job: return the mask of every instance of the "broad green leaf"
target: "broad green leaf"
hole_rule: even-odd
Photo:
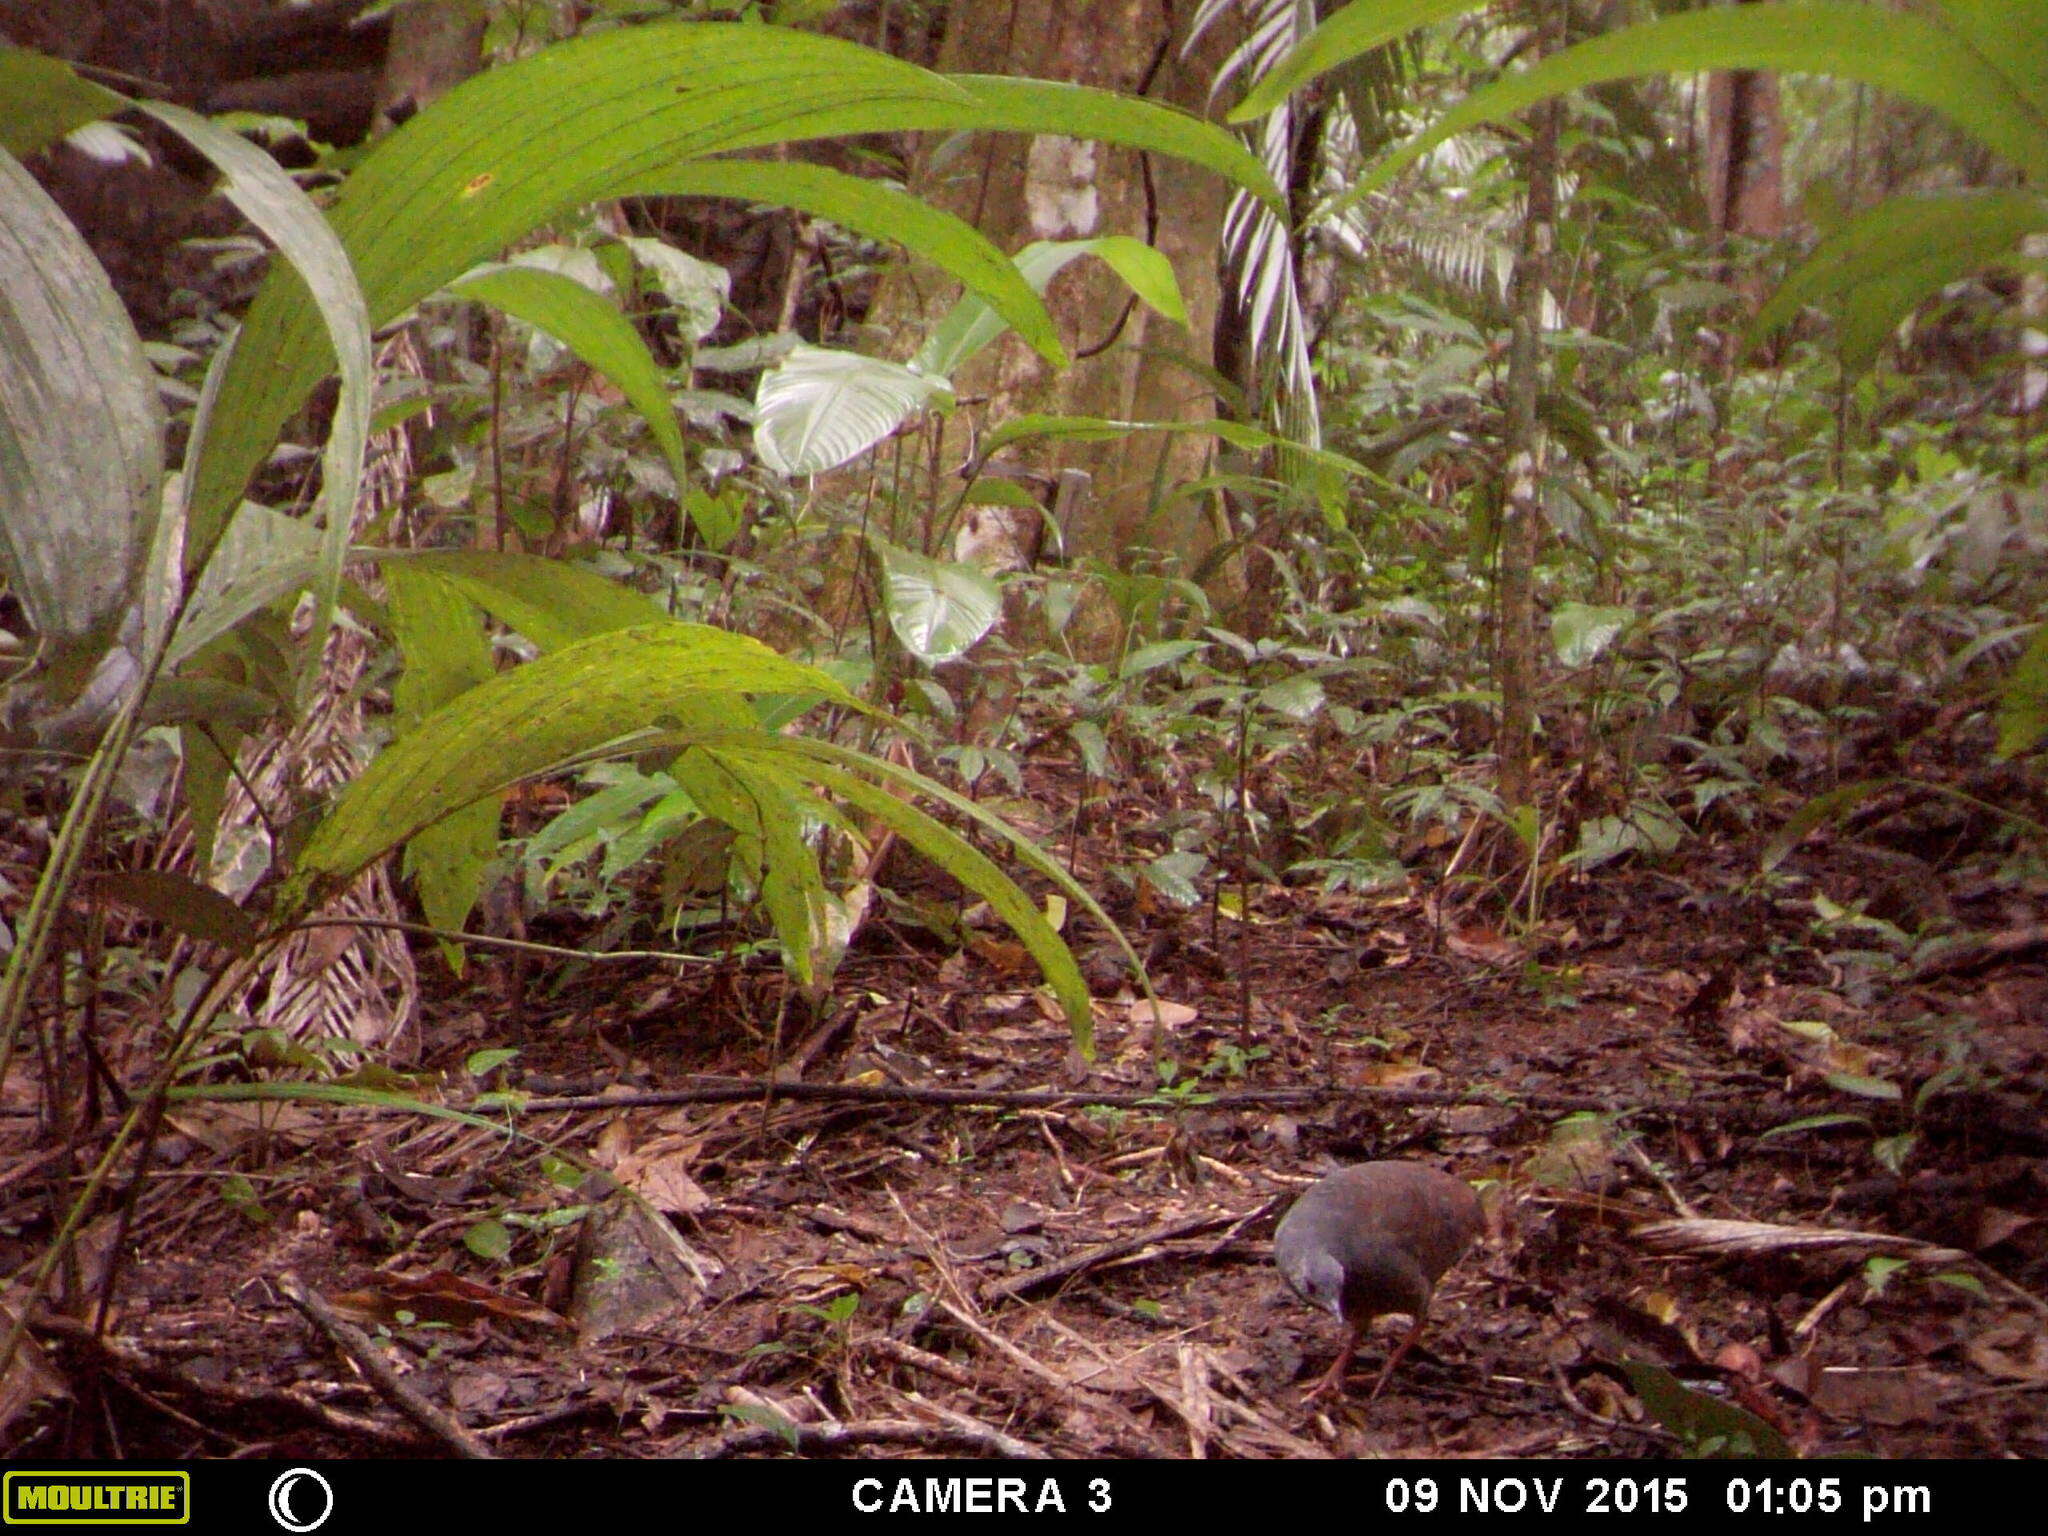
[[[1634,609],[1565,602],[1554,611],[1551,622],[1553,645],[1560,663],[1569,668],[1584,667],[1600,656],[1636,618]]]
[[[892,628],[907,650],[929,665],[950,660],[966,652],[992,628],[1001,613],[1001,591],[986,573],[970,564],[940,562],[898,547],[872,534],[869,540],[884,570],[886,611]]]
[[[888,437],[917,411],[949,393],[944,382],[884,360],[802,344],[793,349],[786,361],[761,376],[755,403],[755,447],[765,466],[785,475],[815,474],[837,467]]]
[[[480,300],[554,337],[592,368],[613,382],[647,423],[679,487],[689,481],[687,454],[663,373],[641,336],[615,304],[569,276],[527,265],[490,263],[466,273],[449,285],[447,292]]]
[[[1049,282],[1071,262],[1083,256],[1097,257],[1123,278],[1137,296],[1156,311],[1179,324],[1186,325],[1185,306],[1169,262],[1158,250],[1130,236],[1106,236],[1083,240],[1032,243],[1017,253],[1013,270],[1035,295],[1042,295]],[[913,359],[913,368],[948,379],[999,335],[1009,320],[978,294],[971,293],[960,300],[939,322]]]
[[[2009,257],[2017,257],[2024,237],[2048,230],[2048,198],[2022,191],[1953,191],[1894,197],[1862,213],[1826,238],[1774,293],[1753,322],[1745,350],[1761,336],[1793,320],[1806,305],[1826,305],[1840,316],[1840,342],[1845,366],[1858,372],[1869,365],[1910,309],[1950,283]]]
[[[393,688],[393,723],[401,739],[446,705],[497,674],[478,612],[465,595],[425,564],[393,560],[384,566],[391,629],[405,664]],[[461,930],[480,895],[487,868],[497,850],[502,794],[488,794],[423,829],[406,844],[404,871],[414,879],[428,923],[444,930]],[[444,941],[442,953],[457,976],[463,974],[465,959],[460,945]]]
[[[1215,126],[1156,104],[1073,87],[982,77],[947,79],[839,40],[771,27],[676,22],[593,33],[467,80],[377,144],[359,163],[333,204],[333,224],[356,263],[373,323],[382,323],[564,209],[650,185],[694,159],[782,142],[874,132],[988,129],[1078,133],[1183,156],[1221,171],[1280,206],[1279,194],[1253,155]],[[224,428],[194,485],[195,537],[207,542],[288,418],[330,364],[302,294],[275,273],[252,306],[223,397]]]
[[[1484,0],[1360,0],[1335,12],[1265,74],[1226,119],[1239,124],[1272,112],[1297,88],[1361,55],[1423,27],[1471,11],[1484,9]]]
[[[0,148],[18,158],[36,153],[83,126],[124,110],[129,103],[117,94],[79,78],[68,64],[31,51],[0,44]]]
[[[1176,640],[1150,643],[1133,649],[1123,660],[1118,669],[1118,678],[1126,679],[1175,664],[1204,649],[1207,643],[1197,640]]]
[[[1996,755],[2001,761],[2037,747],[2048,734],[2048,625],[2043,625],[2035,634],[2004,685],[1999,699]]]
[[[722,267],[701,259],[653,237],[625,236],[620,242],[639,266],[649,273],[665,298],[686,321],[684,329],[693,345],[701,341],[719,325],[730,296],[731,275]]]
[[[1177,850],[1153,859],[1139,868],[1145,881],[1175,904],[1186,907],[1196,905],[1202,898],[1202,892],[1196,881],[1209,863],[1205,855],[1191,850]]]
[[[784,658],[758,641],[697,624],[665,623],[618,631],[577,642],[492,678],[457,697],[385,749],[347,790],[309,841],[279,901],[282,913],[299,913],[377,858],[457,810],[613,742],[654,729],[704,703],[762,693],[815,693],[852,707],[856,702],[824,672]]]
[[[1681,1439],[1696,1454],[1748,1459],[1763,1458],[1789,1460],[1794,1452],[1782,1433],[1766,1420],[1733,1403],[1687,1388],[1663,1366],[1623,1359],[1621,1367],[1650,1416]]]
[[[2015,83],[2039,71],[2040,52],[2009,59],[1986,58],[1938,9],[1905,13],[1839,0],[1796,0],[1792,3],[1716,7],[1673,15],[1596,37],[1473,93],[1424,132],[1380,160],[1351,190],[1318,212],[1325,218],[1386,185],[1403,168],[1447,139],[1484,123],[1503,121],[1542,100],[1582,87],[1652,74],[1740,69],[1823,74],[1860,81],[1932,108],[2006,157],[2036,181],[2048,180],[2048,112]]]
[[[401,563],[421,566],[464,594],[473,604],[524,636],[545,653],[580,640],[626,628],[660,622],[667,616],[649,597],[578,564],[521,553],[476,550],[472,551],[378,551],[387,570]]]
[[[1287,200],[1262,162],[1234,135],[1177,108],[1138,98],[1067,83],[1005,76],[957,75],[947,77],[973,94],[977,106],[966,113],[949,108],[933,110],[919,126],[944,130],[1003,130],[1097,140],[1168,155],[1211,170],[1255,196],[1284,218]]]
[[[1029,283],[1019,261],[1014,264],[970,223],[884,183],[798,162],[716,159],[664,170],[635,189],[637,195],[689,195],[734,198],[800,209],[879,240],[900,244],[960,280],[975,303],[1010,327],[1056,368],[1068,362],[1054,324],[1038,297],[1044,285]]]
[[[11,155],[0,151],[0,571],[57,664],[76,670],[58,691],[68,693],[84,682],[84,670],[137,599],[136,586],[151,544],[160,505],[164,424],[154,381],[140,339],[100,265],[63,213]]]

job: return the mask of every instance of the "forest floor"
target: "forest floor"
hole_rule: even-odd
[[[877,906],[817,1014],[791,1003],[771,965],[529,967],[481,952],[460,983],[421,945],[429,995],[406,1043],[416,1092],[455,1109],[474,1106],[473,1052],[517,1045],[488,1083],[531,1095],[518,1129],[332,1104],[178,1105],[119,1242],[115,1210],[85,1229],[86,1280],[119,1255],[115,1306],[96,1340],[90,1310],[40,1312],[37,1336],[70,1395],[15,1414],[0,1436],[5,1454],[682,1456],[841,1455],[1664,1457],[1707,1451],[1979,1457],[2048,1455],[2048,888],[2000,877],[1997,822],[1947,797],[1898,791],[1809,836],[1763,881],[1764,829],[1693,838],[1660,866],[1610,866],[1546,892],[1534,925],[1504,932],[1453,885],[1368,896],[1255,886],[1249,912],[1120,907],[1166,1006],[1162,1027],[1076,935],[1097,984],[1096,1055],[1085,1062],[1001,929],[943,947],[895,906]],[[1339,1342],[1336,1321],[1292,1296],[1269,1261],[1273,1222],[1299,1188],[1337,1162],[1424,1158],[1481,1188],[1489,1231],[1442,1283],[1427,1334],[1377,1402],[1365,1393],[1396,1325],[1369,1336],[1341,1399],[1303,1402]],[[48,1138],[27,1114],[42,1089],[28,1062],[0,1110],[0,1269],[15,1271],[48,1240]],[[1069,765],[1029,768],[1036,834],[1065,853],[1078,784]],[[1124,805],[1094,806],[1073,863],[1095,890]],[[1875,938],[1937,913],[1966,938],[1908,954]],[[1950,742],[1918,736],[1943,763],[1904,764],[1958,780]],[[892,859],[882,878],[902,891],[927,878]]]

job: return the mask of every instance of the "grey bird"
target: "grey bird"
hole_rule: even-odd
[[[1480,1203],[1469,1183],[1426,1164],[1391,1159],[1345,1167],[1316,1183],[1297,1200],[1276,1229],[1273,1258],[1292,1288],[1306,1300],[1335,1314],[1345,1326],[1345,1337],[1336,1361],[1309,1393],[1310,1401],[1338,1390],[1365,1328],[1377,1316],[1399,1313],[1413,1318],[1411,1329],[1386,1362],[1370,1396],[1377,1399],[1392,1373],[1422,1333],[1435,1282],[1469,1247],[1484,1225]]]

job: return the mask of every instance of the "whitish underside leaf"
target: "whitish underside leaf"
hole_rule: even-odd
[[[987,573],[971,565],[937,561],[871,536],[870,542],[884,570],[886,611],[893,631],[911,653],[929,664],[952,660],[967,651],[993,626],[1001,612],[1001,591]]]
[[[186,139],[222,172],[221,193],[286,257],[273,276],[311,299],[328,356],[338,369],[340,385],[323,455],[319,504],[323,533],[314,586],[316,610],[300,680],[302,694],[312,686],[324,653],[324,637],[336,604],[368,438],[371,380],[370,326],[363,295],[343,246],[323,215],[276,161],[247,141],[186,110],[163,103],[141,103],[138,107]],[[210,556],[222,524],[215,518],[202,537],[187,531],[187,568],[197,568]],[[219,435],[222,399],[210,393],[205,402],[207,421],[194,429],[195,442]],[[241,351],[238,343],[228,363],[230,372]]]
[[[945,382],[884,360],[802,344],[760,379],[755,402],[755,447],[766,467],[786,475],[815,474],[837,467],[886,438],[921,408],[947,393]]]

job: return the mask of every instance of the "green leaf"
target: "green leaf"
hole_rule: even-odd
[[[1021,255],[1015,264],[969,223],[886,184],[801,162],[707,161],[663,171],[636,189],[636,195],[691,195],[733,198],[800,209],[876,239],[900,244],[959,279],[971,295],[963,304],[975,304],[1015,331],[1055,368],[1069,361],[1052,320],[1038,297],[1044,283],[1028,283]]]
[[[11,155],[0,152],[0,570],[40,639],[57,650],[54,661],[90,662],[131,607],[157,521],[163,460],[164,419],[141,342],[105,273],[63,213]],[[80,669],[68,692],[86,680]]]
[[[1898,1085],[1889,1081],[1856,1074],[1842,1073],[1826,1074],[1825,1081],[1838,1090],[1859,1097],[1883,1101],[1900,1101],[1903,1093]]]
[[[2036,748],[2048,734],[2048,625],[2043,625],[2035,634],[2004,685],[1999,698],[1996,756],[2001,761]]]
[[[318,531],[300,520],[247,501],[237,511],[195,588],[167,653],[171,665],[185,659],[256,612],[315,583],[318,575],[323,542]]]
[[[1185,307],[1170,264],[1160,252],[1131,236],[1108,236],[1061,242],[1033,242],[1016,254],[1013,271],[1035,296],[1042,295],[1050,281],[1071,262],[1083,256],[1097,257],[1123,278],[1137,296],[1156,311],[1179,324],[1187,324]],[[1008,318],[975,293],[958,302],[933,330],[914,358],[912,366],[926,373],[951,379],[965,363],[999,335]]]
[[[493,551],[384,551],[377,554],[387,571],[400,563],[420,566],[465,595],[476,606],[524,636],[543,652],[612,631],[663,621],[667,616],[649,597],[578,564],[528,554]]]
[[[1326,218],[1384,186],[1403,168],[1445,140],[1481,124],[1507,120],[1534,104],[1577,88],[1647,75],[1708,70],[1755,70],[1821,74],[1861,81],[1930,107],[2005,156],[2036,181],[2048,179],[2048,108],[2032,99],[2040,49],[1994,58],[1981,54],[1941,9],[1901,12],[1837,0],[1799,0],[1795,3],[1716,7],[1673,15],[1595,37],[1473,93],[1428,129],[1383,158],[1348,192],[1318,212]]]
[[[858,702],[821,670],[787,660],[757,641],[695,624],[665,623],[612,632],[572,644],[488,680],[455,698],[387,748],[349,788],[309,841],[279,900],[281,912],[304,911],[325,892],[344,884],[370,862],[455,811],[575,757],[654,727],[701,704],[761,693],[815,693],[855,708]]]
[[[418,300],[561,211],[658,183],[659,175],[696,159],[782,142],[876,132],[993,129],[1081,134],[1183,156],[1221,171],[1280,206],[1279,193],[1255,158],[1224,131],[1166,107],[1073,87],[979,77],[949,80],[853,44],[773,27],[676,22],[589,34],[469,79],[380,141],[359,163],[333,204],[333,224],[355,261],[374,324],[385,324]],[[230,425],[202,465],[194,493],[195,535],[205,542],[328,362],[303,296],[283,274],[274,274],[252,306],[223,393],[221,414]]]
[[[1006,76],[957,75],[947,77],[974,95],[976,110],[934,112],[926,128],[1002,130],[1090,139],[1168,155],[1208,169],[1241,187],[1285,218],[1287,200],[1263,163],[1237,137],[1180,109],[1138,98],[1072,84]]]
[[[1315,677],[1303,674],[1287,678],[1263,688],[1256,696],[1258,705],[1297,721],[1308,721],[1321,709],[1326,697],[1322,684]]]
[[[1126,656],[1118,669],[1118,679],[1126,679],[1175,664],[1206,648],[1206,642],[1194,640],[1174,640],[1157,642],[1135,648]]]
[[[1893,787],[1897,780],[1887,778],[1851,782],[1821,794],[1808,801],[1784,823],[1769,840],[1760,856],[1759,867],[1764,873],[1773,870],[1815,829],[1845,816],[1870,798]]]
[[[84,125],[118,113],[129,105],[125,98],[79,78],[66,63],[31,51],[0,44],[0,147],[11,156],[23,157],[36,153]]]
[[[949,393],[944,382],[884,360],[800,343],[780,365],[761,376],[755,403],[755,447],[765,466],[790,476],[819,473],[837,467],[888,437],[917,411]]]
[[[949,874],[987,901],[994,912],[1015,932],[1044,973],[1064,1011],[1078,1050],[1093,1058],[1092,1010],[1086,985],[1067,946],[1029,897],[996,865],[949,828],[886,790],[815,758],[802,764],[800,771],[827,790],[877,819]],[[823,744],[794,741],[799,752]],[[957,803],[958,797],[941,793],[940,798]]]
[[[391,627],[405,664],[393,688],[393,721],[401,739],[441,708],[497,674],[478,612],[462,592],[423,563],[392,561],[384,567]],[[496,853],[503,795],[489,793],[422,830],[406,844],[405,872],[414,879],[428,924],[447,930],[460,930],[479,897],[488,867]],[[460,977],[466,964],[462,947],[444,940],[441,950],[452,971]]]
[[[1189,850],[1181,850],[1156,857],[1140,867],[1144,879],[1170,901],[1185,907],[1195,906],[1201,899],[1202,893],[1195,881],[1207,866],[1208,860],[1202,854]]]
[[[1824,305],[1839,316],[1843,361],[1852,371],[1867,368],[1911,308],[1956,280],[2018,254],[2025,236],[2048,230],[2048,199],[2030,192],[1970,190],[1894,197],[1860,214],[1828,236],[1776,290],[1751,325],[1743,350],[1751,350],[1762,336],[1792,321],[1807,305]]]
[[[1551,626],[1554,649],[1561,664],[1569,668],[1584,667],[1599,657],[1626,629],[1636,618],[1634,609],[1567,602],[1560,605],[1552,615]]]
[[[509,1256],[512,1248],[512,1237],[508,1227],[493,1217],[472,1224],[463,1235],[464,1244],[476,1257],[489,1261],[500,1261]]]
[[[970,564],[940,562],[893,545],[874,534],[869,541],[884,571],[886,609],[890,625],[907,650],[929,665],[951,660],[967,651],[991,629],[1001,614],[1001,591],[987,573]]]
[[[1619,1363],[1647,1412],[1660,1424],[1677,1434],[1695,1455],[1715,1454],[1728,1457],[1791,1459],[1793,1452],[1781,1433],[1767,1421],[1738,1406],[1684,1387],[1672,1373],[1661,1366],[1625,1359]]]
[[[473,269],[447,286],[451,294],[476,298],[550,335],[615,384],[646,421],[679,487],[689,483],[687,454],[664,376],[640,334],[614,304],[571,277],[527,265],[493,263]]]

